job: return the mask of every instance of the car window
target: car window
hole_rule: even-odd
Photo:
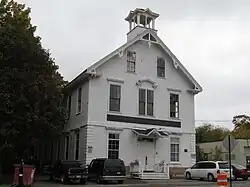
[[[107,159],[105,162],[105,167],[113,168],[122,167],[124,166],[124,162],[122,160],[118,159]]]
[[[216,168],[216,164],[211,162],[212,163],[206,163],[206,168],[209,169],[215,169]]]
[[[198,163],[194,165],[190,168],[193,169],[197,169],[199,165],[199,163]]]
[[[241,170],[245,169],[247,168],[241,165],[234,165],[236,164],[233,165],[236,169]]]
[[[229,169],[229,167],[228,163],[218,163],[219,167],[219,169]]]
[[[207,167],[207,163],[203,162],[205,163],[199,163],[199,169],[206,169]]]

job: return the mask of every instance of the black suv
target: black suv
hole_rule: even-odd
[[[86,183],[87,177],[87,169],[82,167],[81,168],[81,163],[77,161],[59,161],[59,160],[55,162],[55,164],[51,167],[50,172],[50,179],[53,180],[60,180],[61,183],[66,184],[71,181],[80,180],[81,185],[82,184]]]
[[[116,181],[120,184],[122,184],[124,182],[126,175],[126,169],[123,161],[124,160],[118,159],[98,158],[97,159],[93,159],[88,167],[88,179],[90,180],[94,180],[99,184],[110,181]]]

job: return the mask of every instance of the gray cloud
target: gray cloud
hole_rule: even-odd
[[[128,26],[124,19],[130,10],[139,7],[151,8],[155,12],[160,13],[160,16],[156,23],[159,35],[167,45],[200,83],[204,88],[204,92],[196,96],[196,118],[207,120],[231,120],[234,115],[240,113],[245,113],[250,114],[250,108],[247,103],[250,103],[250,83],[249,85],[250,75],[248,72],[250,68],[250,54],[248,51],[250,48],[250,39],[249,35],[250,31],[250,1],[246,0],[237,1],[235,0],[175,0],[157,0],[153,1],[149,0],[130,0],[126,1],[118,0],[99,1],[95,0],[89,1],[75,0],[72,4],[65,0],[45,0],[41,1],[37,0],[18,0],[25,3],[32,8],[32,20],[34,24],[38,26],[37,34],[41,36],[44,47],[51,49],[52,54],[55,58],[60,67],[60,71],[68,81],[90,65],[117,47],[125,42]],[[224,124],[230,128],[233,126],[229,122]]]

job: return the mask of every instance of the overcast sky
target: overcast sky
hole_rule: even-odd
[[[51,50],[52,56],[56,58],[56,62],[60,67],[60,73],[69,81],[86,68],[125,42],[128,29],[128,25],[124,20],[130,11],[137,7],[148,8],[161,15],[156,22],[156,28],[159,36],[195,78],[203,87],[204,91],[196,96],[196,120],[204,120],[212,121],[216,120],[229,121],[216,123],[231,128],[231,120],[234,115],[243,113],[250,114],[250,64],[250,1],[246,0],[165,0],[93,0],[89,1],[81,0],[76,0],[72,1],[66,0],[17,0],[32,8],[32,20],[33,24],[38,26],[37,33],[42,39],[43,46]],[[197,121],[197,125],[202,122]]]

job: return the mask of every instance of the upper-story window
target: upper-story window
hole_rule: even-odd
[[[163,77],[164,79],[165,75],[165,60],[162,58],[158,57],[157,60],[157,77]]]
[[[119,85],[110,85],[110,91],[109,106],[109,111],[113,111],[120,112],[120,107],[121,91],[121,86]]]
[[[180,95],[171,93],[170,96],[170,117],[173,118],[179,118],[179,96]]]
[[[80,87],[78,88],[77,103],[77,114],[81,113],[82,107],[82,87]]]
[[[153,116],[154,97],[154,92],[152,90],[140,89],[139,90],[139,114],[142,115],[146,115]]]
[[[136,52],[132,51],[128,51],[127,54],[127,72],[131,72],[133,73],[135,72],[136,60]]]
[[[70,117],[71,113],[71,95],[68,96],[67,110],[67,116]]]

